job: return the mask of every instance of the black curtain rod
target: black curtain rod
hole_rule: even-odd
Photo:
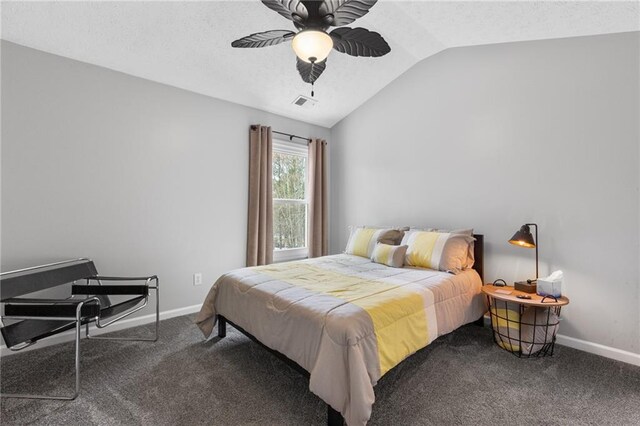
[[[278,131],[272,130],[272,133],[288,136],[291,141],[294,138],[296,138],[304,140],[308,142],[312,141],[311,140],[310,138],[303,137]]]

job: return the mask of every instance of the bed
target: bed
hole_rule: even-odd
[[[285,359],[309,376],[309,389],[328,404],[329,424],[340,424],[343,416],[349,426],[367,424],[375,398],[374,386],[383,375],[413,353],[425,347],[435,339],[465,324],[481,319],[486,309],[485,300],[482,294],[483,235],[475,235],[475,266],[456,274],[417,268],[393,268],[372,262],[367,258],[343,254],[299,261],[239,269],[223,275],[210,290],[196,321],[206,337],[211,337],[217,320],[219,336],[224,338],[226,322],[230,323],[242,332]]]

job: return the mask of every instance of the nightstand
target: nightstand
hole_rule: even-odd
[[[553,355],[557,331],[559,327],[561,307],[569,304],[569,299],[563,296],[556,299],[550,296],[543,297],[536,294],[525,293],[508,286],[500,287],[488,284],[483,286],[482,291],[487,296],[494,341],[501,348],[519,357],[540,357]],[[523,299],[516,297],[521,295],[530,296],[530,299]]]

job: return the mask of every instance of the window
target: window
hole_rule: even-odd
[[[308,256],[307,241],[308,206],[307,193],[307,169],[308,151],[306,146],[289,142],[274,140],[273,145],[272,183],[273,187],[273,223],[274,257],[275,262],[304,258]]]

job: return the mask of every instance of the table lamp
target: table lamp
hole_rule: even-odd
[[[513,236],[509,241],[511,244],[522,247],[529,248],[535,248],[536,262],[536,278],[533,280],[528,280],[514,283],[515,289],[518,290],[529,293],[536,293],[536,281],[538,277],[538,226],[534,223],[529,223],[522,226]],[[535,226],[535,240],[531,233],[530,226]]]

